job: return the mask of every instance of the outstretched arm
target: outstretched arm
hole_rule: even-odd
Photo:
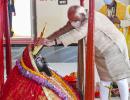
[[[66,22],[68,23],[57,31],[53,33],[53,34],[48,37],[47,38],[47,39],[52,40],[54,40],[60,36],[68,32],[73,29],[74,29],[71,24],[70,22]]]
[[[56,30],[53,34],[46,38],[40,38],[37,40],[36,40],[35,44],[38,45],[43,45],[50,46],[55,45],[56,42],[58,43],[56,44],[61,44],[61,40],[60,42],[57,38],[66,33],[73,29],[75,29],[71,26],[70,22],[66,22],[68,23],[57,31]],[[56,40],[56,41],[55,41],[55,40]]]

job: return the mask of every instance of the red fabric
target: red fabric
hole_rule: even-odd
[[[4,69],[3,56],[3,40],[4,26],[4,6],[5,6],[4,2],[5,4],[4,0],[0,0],[0,93],[4,83]]]
[[[40,100],[42,96],[43,99],[43,97],[46,98],[44,92],[42,90],[41,86],[40,86],[35,82],[26,78],[19,73],[18,68],[16,65],[13,70],[11,72],[5,84],[3,89],[3,93],[1,97],[0,96],[0,100]],[[26,58],[26,62],[25,60],[26,65],[30,67],[32,70],[31,66],[32,67],[31,63],[30,62],[28,51],[27,49],[26,49],[23,54],[23,58]]]
[[[31,62],[29,55],[28,47],[26,47],[24,51],[22,56],[23,60],[23,62],[24,62],[26,66],[29,66],[27,67],[34,70],[34,69]]]
[[[68,84],[73,87],[74,90],[78,89],[76,87],[76,81],[77,83],[76,79],[77,80],[75,76],[70,75],[66,75],[66,76],[62,78],[66,81],[67,81]]]
[[[40,100],[40,97],[44,96],[44,94],[41,87],[35,82],[24,77],[20,74],[17,67],[15,67],[9,76],[9,77],[6,83],[5,83],[2,96],[1,95],[0,100]]]
[[[47,99],[43,91],[43,90],[40,85],[39,85],[34,81],[24,77],[24,76],[20,74],[17,66],[15,66],[13,70],[11,72],[3,88],[2,95],[0,96],[0,100],[45,100]],[[29,68],[33,70],[33,69],[30,59],[28,49],[26,48],[23,53],[23,60],[26,66]],[[80,96],[78,92],[76,91],[75,91],[77,98],[77,100],[79,100]],[[72,84],[76,85],[76,81],[75,83]],[[73,91],[75,90],[72,87]]]

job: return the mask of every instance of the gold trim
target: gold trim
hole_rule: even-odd
[[[64,89],[63,90],[67,91],[69,95],[68,96],[70,95],[70,98],[73,100],[77,100],[76,94],[72,91],[70,87],[64,82],[62,78],[58,76],[55,72],[51,70],[52,76],[54,79],[55,77],[57,81],[58,79],[58,81]],[[21,60],[21,63],[22,67],[26,70],[30,72],[35,75],[48,80],[49,82],[50,80],[50,78],[48,77],[46,77],[39,73],[37,69],[37,72],[30,69],[26,66],[24,62],[22,56],[20,62]],[[31,55],[31,54],[30,53],[30,55]],[[31,58],[31,60],[32,60],[32,59]],[[35,62],[34,61],[34,63],[35,63]],[[34,65],[34,64],[33,63],[33,65]],[[61,87],[60,86],[60,88],[61,88]]]
[[[21,60],[20,59],[22,67],[26,70],[32,73],[33,74],[45,79],[48,79],[39,73],[32,70],[27,67],[23,61],[22,57]]]
[[[56,74],[54,73],[56,72],[51,71],[53,77],[55,77],[61,84],[65,89],[67,91],[68,91],[71,96],[72,97],[74,97],[70,99],[74,100],[77,100],[77,97],[76,96],[69,86],[67,86],[67,84],[61,79],[63,78],[61,78]]]

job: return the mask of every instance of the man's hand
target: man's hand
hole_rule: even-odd
[[[50,46],[55,45],[55,41],[50,40],[45,38],[39,38],[35,41],[34,45],[38,45],[36,46],[41,45]]]
[[[116,15],[113,20],[114,23],[116,24],[120,24],[120,21],[118,17]]]
[[[115,24],[120,24],[120,21],[118,17],[116,16],[112,17],[111,18],[109,17],[110,20]]]

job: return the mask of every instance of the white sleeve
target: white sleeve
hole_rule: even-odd
[[[74,29],[65,34],[60,36],[58,39],[62,42],[64,46],[67,46],[73,43],[78,43],[79,40],[85,37],[85,34],[80,31],[76,30],[78,29]]]

